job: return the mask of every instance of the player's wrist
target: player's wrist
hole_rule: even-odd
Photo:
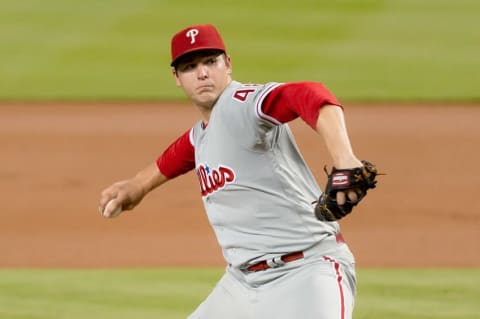
[[[334,157],[333,164],[334,166],[339,169],[360,167],[363,165],[359,159],[357,158],[352,154],[348,154],[343,156],[335,158]]]

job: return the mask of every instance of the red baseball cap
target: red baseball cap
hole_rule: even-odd
[[[225,53],[226,49],[220,34],[214,26],[209,24],[204,24],[202,25],[196,25],[188,27],[175,34],[171,41],[171,52],[172,58],[171,67],[175,64],[180,57],[187,53],[202,50],[214,49],[224,51]]]

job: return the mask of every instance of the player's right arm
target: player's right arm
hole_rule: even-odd
[[[194,149],[191,137],[191,130],[188,130],[167,148],[158,158],[156,162],[149,165],[140,171],[132,178],[114,183],[105,189],[101,194],[98,210],[106,218],[116,217],[115,211],[119,208],[123,211],[132,209],[138,205],[147,194],[167,181],[187,172],[195,167],[194,153]],[[106,206],[111,201],[113,202]]]
[[[120,181],[113,184],[106,188],[101,194],[98,211],[106,218],[117,217],[113,213],[120,207],[121,211],[130,210],[137,206],[148,193],[168,180],[159,170],[156,163],[152,163],[140,171],[133,177],[129,179]],[[106,209],[107,204],[111,201],[113,202]]]

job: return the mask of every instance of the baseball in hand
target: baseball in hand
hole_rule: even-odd
[[[118,206],[115,210],[114,207],[114,201],[113,199],[108,202],[103,211],[102,214],[105,217],[115,217],[119,215],[122,211],[122,207],[120,206]],[[109,212],[110,212],[108,215],[106,214]]]

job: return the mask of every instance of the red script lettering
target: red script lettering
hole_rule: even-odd
[[[235,174],[233,170],[225,166],[220,165],[217,169],[212,168],[207,165],[201,164],[196,168],[197,177],[199,178],[201,193],[203,197],[218,190],[224,187],[228,183],[232,183],[235,179]]]

